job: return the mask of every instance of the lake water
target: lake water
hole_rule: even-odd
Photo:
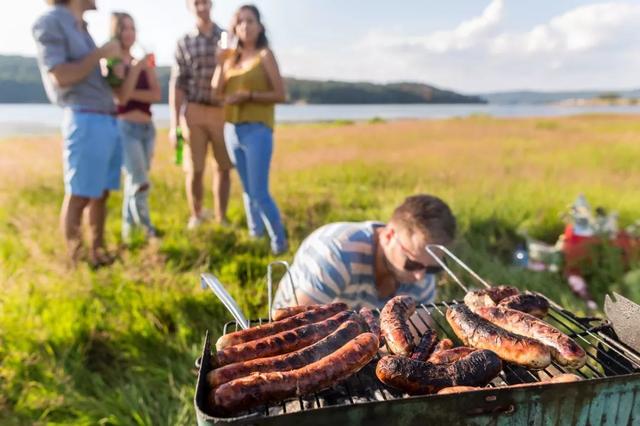
[[[549,117],[596,113],[619,114],[640,114],[640,106],[600,106],[578,107],[547,105],[502,105],[494,104],[484,105],[480,104],[444,105],[420,104],[416,105],[279,105],[276,109],[276,121],[283,123],[346,120],[367,120],[377,117],[387,120],[402,119],[440,119],[458,117],[464,117],[481,114],[497,117]],[[58,130],[63,114],[60,108],[46,104],[0,104],[0,136],[42,134]],[[166,127],[169,119],[169,108],[165,105],[155,105],[153,109],[156,124],[161,127]]]

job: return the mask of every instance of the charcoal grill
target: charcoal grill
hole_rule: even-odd
[[[550,311],[545,320],[575,339],[587,352],[587,363],[579,370],[569,370],[555,363],[543,370],[530,370],[506,363],[501,374],[481,390],[457,394],[441,395],[411,396],[382,384],[375,375],[375,365],[385,349],[357,374],[327,390],[310,395],[269,404],[225,418],[215,416],[207,405],[208,385],[205,377],[211,369],[211,340],[208,330],[205,336],[194,402],[199,425],[230,424],[257,425],[325,425],[329,424],[422,425],[432,422],[436,424],[495,424],[640,425],[640,354],[619,341],[609,323],[600,319],[579,317],[550,300]],[[409,322],[414,336],[420,336],[427,325],[435,329],[441,337],[447,337],[460,344],[445,318],[446,309],[463,301],[450,301],[419,305]],[[544,380],[566,372],[574,372],[584,380],[571,383],[545,384]],[[489,285],[449,251],[446,256],[451,257],[483,285]],[[223,334],[240,329],[237,320],[224,325]],[[441,264],[461,287],[468,289],[446,265]],[[526,387],[513,388],[508,385],[525,383]],[[249,321],[256,325],[268,320]]]

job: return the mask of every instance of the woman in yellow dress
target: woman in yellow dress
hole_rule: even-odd
[[[225,98],[225,142],[230,156],[236,167],[242,182],[245,210],[250,234],[255,237],[262,236],[266,229],[271,241],[271,250],[276,255],[284,253],[289,248],[279,210],[269,191],[269,173],[273,147],[273,130],[275,118],[275,104],[285,101],[285,87],[275,57],[270,49],[259,11],[255,6],[246,5],[239,8],[235,15],[230,29],[232,37],[237,38],[237,48],[228,50],[224,45],[219,50],[219,63],[212,80],[212,85],[217,96]]]

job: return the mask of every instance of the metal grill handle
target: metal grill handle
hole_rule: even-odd
[[[433,249],[439,249],[471,275],[474,278],[487,288],[493,287],[488,283],[460,259],[449,250],[449,249],[442,245],[430,244],[425,246],[426,251],[447,273],[465,292],[469,291],[467,287],[462,282],[453,272],[442,259],[434,253]]]
[[[292,293],[297,307],[299,303],[297,298],[296,291],[292,275],[291,275],[289,262],[283,261],[275,261],[268,264],[267,273],[267,284],[268,306],[268,316],[269,322],[272,322],[272,315],[273,293],[273,266],[280,265],[285,267],[285,273],[288,275]]]
[[[210,288],[236,320],[237,324],[241,326],[244,329],[249,328],[249,322],[236,302],[224,287],[217,277],[208,273],[203,273],[201,276],[201,285],[203,289]]]

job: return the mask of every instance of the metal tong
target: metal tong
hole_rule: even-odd
[[[229,293],[221,282],[215,275],[208,273],[203,273],[201,276],[201,287],[205,289],[209,287],[231,314],[242,329],[246,329],[250,327],[250,322],[244,314],[235,300]],[[297,306],[299,304],[296,293],[295,287],[288,262],[284,261],[275,261],[268,264],[267,272],[267,285],[268,307],[268,318],[270,323],[272,320],[273,291],[273,266],[284,266],[289,277],[292,293]]]

